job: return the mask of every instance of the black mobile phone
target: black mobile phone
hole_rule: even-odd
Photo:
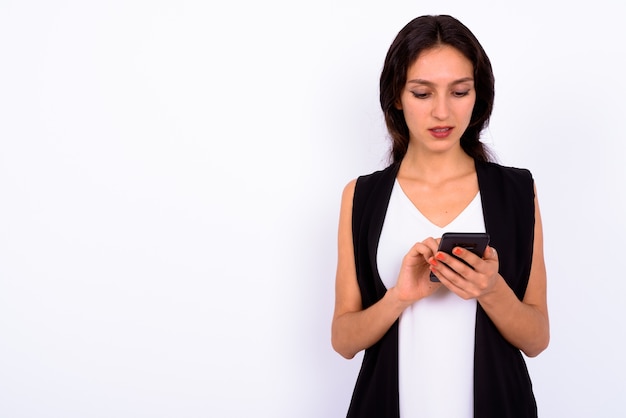
[[[464,262],[464,261],[452,254],[452,250],[456,247],[462,247],[481,257],[483,256],[490,239],[489,234],[485,233],[465,233],[447,232],[449,233],[444,233],[440,241],[438,251],[445,252]],[[434,282],[439,282],[439,280],[432,271],[430,274],[430,280]]]

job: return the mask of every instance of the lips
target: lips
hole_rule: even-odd
[[[428,130],[432,133],[430,134],[436,138],[445,138],[449,136],[453,129],[452,127],[435,127]]]

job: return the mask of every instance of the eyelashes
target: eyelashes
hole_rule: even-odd
[[[461,91],[453,91],[451,94],[453,97],[460,98],[467,96],[470,92],[470,90],[465,90]],[[412,91],[411,93],[415,98],[420,99],[426,99],[430,97],[432,93],[424,93],[416,92]]]
[[[456,97],[464,97],[468,95],[469,94],[469,90],[464,90],[466,91],[457,91],[453,92],[453,96]]]

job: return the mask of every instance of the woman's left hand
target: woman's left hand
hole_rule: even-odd
[[[453,255],[468,263],[469,266],[452,256],[444,252],[438,252],[428,260],[432,270],[440,280],[443,285],[463,299],[477,299],[491,292],[499,278],[499,265],[498,256],[496,250],[488,246],[482,258],[463,248],[456,246],[453,250]]]

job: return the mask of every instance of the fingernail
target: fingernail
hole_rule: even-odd
[[[462,252],[461,248],[457,247],[456,246],[453,250],[453,254],[458,255],[460,255]]]
[[[435,257],[439,260],[443,260],[445,259],[445,255],[443,253],[439,252],[438,252]]]
[[[438,263],[437,262],[432,256],[429,261],[429,263],[433,266],[437,266]]]

